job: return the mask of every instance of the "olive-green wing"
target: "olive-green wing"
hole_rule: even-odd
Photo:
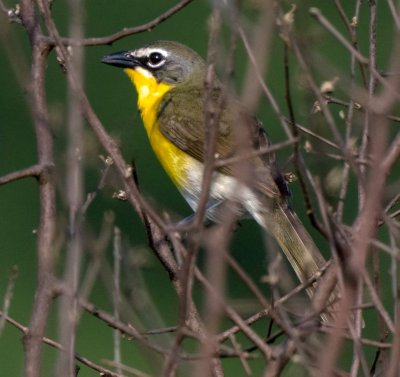
[[[165,94],[159,109],[158,116],[161,133],[178,147],[194,158],[202,162],[204,161],[204,126],[205,122],[204,117],[204,111],[203,96],[198,87],[191,87],[187,88],[175,88]],[[226,119],[226,111],[223,111],[219,125],[217,140],[216,151],[221,158],[225,158],[233,154],[232,132],[231,126]],[[213,93],[213,101],[219,101],[220,91],[216,90]]]
[[[203,162],[205,148],[204,143],[205,139],[204,130],[205,120],[204,99],[200,88],[194,87],[174,88],[165,94],[158,112],[158,117],[161,133],[179,148],[198,161]],[[268,139],[259,122],[253,117],[247,114],[238,103],[227,99],[220,115],[216,144],[216,153],[221,160],[237,155],[237,144],[234,133],[234,124],[240,121],[240,127],[244,127],[246,137],[251,143],[250,148],[256,150],[269,145]],[[259,190],[271,197],[281,196],[281,192],[275,181],[275,160],[273,155],[264,155],[249,159],[258,177],[254,185]],[[215,88],[211,95],[214,103],[221,103],[222,90]],[[228,175],[235,174],[232,166],[227,165],[217,169],[222,173]]]

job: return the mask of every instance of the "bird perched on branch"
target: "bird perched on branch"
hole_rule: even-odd
[[[248,158],[236,159],[239,163],[220,165],[213,171],[206,211],[206,217],[218,222],[219,205],[228,199],[239,203],[243,212],[249,214],[276,240],[302,283],[314,275],[326,263],[310,236],[288,203],[288,191],[286,183],[278,171],[273,154],[269,153],[264,154],[255,152],[268,149],[269,141],[259,122],[241,106],[237,99],[231,98],[221,83],[215,79],[211,84],[211,90],[206,84],[207,65],[203,59],[193,50],[179,43],[170,41],[158,41],[140,48],[111,54],[104,57],[101,62],[122,68],[132,81],[138,93],[138,105],[151,146],[161,164],[171,179],[193,210],[197,208],[201,192],[207,145],[207,112],[204,103],[219,104],[209,117],[216,124],[214,156],[220,159],[228,159],[246,153]],[[234,166],[245,167],[245,171],[241,171]],[[312,288],[307,291],[312,296]]]

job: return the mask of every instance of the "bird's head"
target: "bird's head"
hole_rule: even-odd
[[[123,68],[129,76],[143,76],[143,78],[151,78],[155,79],[157,83],[162,83],[174,86],[192,79],[199,77],[203,78],[205,70],[205,62],[197,53],[188,47],[176,42],[170,41],[157,41],[143,47],[132,50],[124,51],[110,54],[103,57],[102,62],[108,64],[118,67]]]

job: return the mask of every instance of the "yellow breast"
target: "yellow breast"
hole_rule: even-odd
[[[138,93],[138,104],[146,131],[153,150],[163,167],[178,188],[185,187],[188,164],[191,159],[187,154],[179,149],[160,132],[157,116],[157,112],[161,101],[165,93],[174,87],[164,83],[158,83],[152,75],[147,71],[139,67],[135,69],[125,69],[125,71],[132,81],[136,88]]]

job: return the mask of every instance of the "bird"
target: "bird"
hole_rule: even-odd
[[[213,170],[205,216],[217,223],[222,204],[232,200],[238,203],[241,209],[241,213],[250,215],[262,228],[276,240],[300,281],[304,283],[314,276],[327,263],[304,226],[290,205],[290,191],[287,183],[277,166],[276,158],[273,153],[260,153],[270,146],[270,141],[262,125],[229,91],[215,76],[210,90],[206,85],[207,64],[199,54],[189,47],[175,41],[160,40],[131,50],[112,53],[101,58],[103,63],[123,69],[131,80],[137,92],[138,98],[137,103],[150,144],[157,158],[169,177],[192,209],[196,211],[201,193],[203,175],[206,156],[206,125],[205,96],[213,104],[219,104],[220,109],[216,121],[215,156],[222,160],[238,156],[242,139],[251,156],[243,161],[246,168],[246,179],[237,174],[233,163],[219,165]],[[313,296],[314,288],[307,288],[308,295]]]

